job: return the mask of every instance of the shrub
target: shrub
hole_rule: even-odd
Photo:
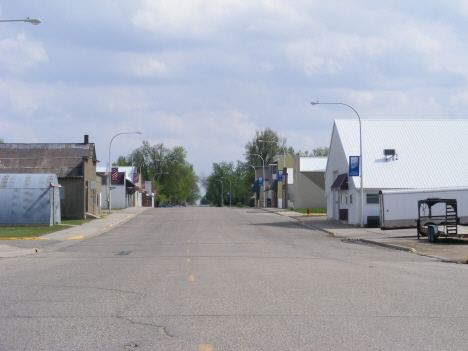
[[[237,207],[242,208],[243,206],[244,205],[240,202],[238,202],[237,205]]]

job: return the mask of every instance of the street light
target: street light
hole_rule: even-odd
[[[27,19],[17,20],[0,20],[0,22],[28,22],[34,24],[32,25],[37,25],[41,23],[41,20],[39,19],[31,19],[28,17]]]
[[[243,154],[246,155],[251,155],[258,156],[262,159],[263,169],[263,191],[264,189],[263,196],[263,201],[264,207],[266,207],[265,204],[265,193],[264,195],[265,189],[265,171],[264,160],[262,156],[258,154]]]
[[[280,144],[280,143],[276,141],[263,140],[259,140],[257,141],[264,142],[270,142],[275,143],[279,145],[283,148],[284,156],[283,160],[284,162],[284,168],[286,168],[285,161],[285,150],[284,146]]]
[[[270,141],[262,140],[258,140],[261,142],[269,142],[276,143],[276,144],[281,146],[283,149],[284,154],[283,157],[283,162],[284,160],[283,165],[284,165],[283,169],[283,171],[285,167],[286,169],[285,160],[286,155],[285,152],[285,147],[282,145],[278,143],[280,142],[274,141]],[[283,203],[282,207],[286,208],[286,205],[284,204]],[[284,184],[284,180],[283,179],[282,184]],[[284,173],[283,176],[284,177],[285,177]]]
[[[255,176],[255,172],[256,170],[254,166],[249,164],[243,163],[239,161],[238,162],[244,165],[249,166],[252,168],[253,168],[254,172],[254,178]],[[256,194],[255,196],[255,205],[256,203]]]
[[[312,105],[326,104],[331,105],[343,105],[348,107],[352,109],[356,114],[358,118],[359,122],[359,127],[360,149],[360,172],[361,194],[361,216],[360,227],[364,227],[364,222],[363,218],[364,218],[363,206],[364,202],[363,181],[363,176],[362,171],[363,167],[362,150],[362,137],[361,120],[359,115],[357,111],[351,106],[345,103],[331,103],[315,102],[311,102]]]
[[[221,180],[214,179],[216,180],[214,181],[218,181],[220,182],[222,186],[221,199],[221,207],[223,207],[223,184]]]
[[[231,201],[232,195],[231,180],[229,178],[225,177],[221,177],[221,178],[228,179],[230,183],[230,198],[229,196],[230,202],[230,209],[231,207]]]
[[[117,134],[111,139],[109,146],[109,161],[108,180],[108,203],[109,215],[111,212],[111,167],[111,145],[113,140],[118,136],[124,134],[143,134],[140,132],[125,132]]]

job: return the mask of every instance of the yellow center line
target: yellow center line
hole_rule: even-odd
[[[212,351],[212,348],[210,344],[200,344],[199,346],[199,350],[202,351]]]
[[[189,275],[189,281],[193,281],[191,282],[195,281],[195,277],[193,275]]]
[[[189,250],[188,248],[186,251],[187,253],[191,251]]]
[[[187,259],[187,262],[190,262],[190,259]]]

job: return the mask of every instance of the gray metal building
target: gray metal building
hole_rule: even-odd
[[[60,187],[56,174],[0,174],[0,226],[49,226],[61,223],[60,196]]]

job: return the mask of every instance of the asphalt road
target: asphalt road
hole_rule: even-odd
[[[189,207],[148,210],[112,230],[52,252],[0,260],[0,350],[269,350],[468,350],[466,326],[468,321],[468,266],[441,262],[408,253],[346,242],[306,228],[288,218],[256,209],[242,209]]]

